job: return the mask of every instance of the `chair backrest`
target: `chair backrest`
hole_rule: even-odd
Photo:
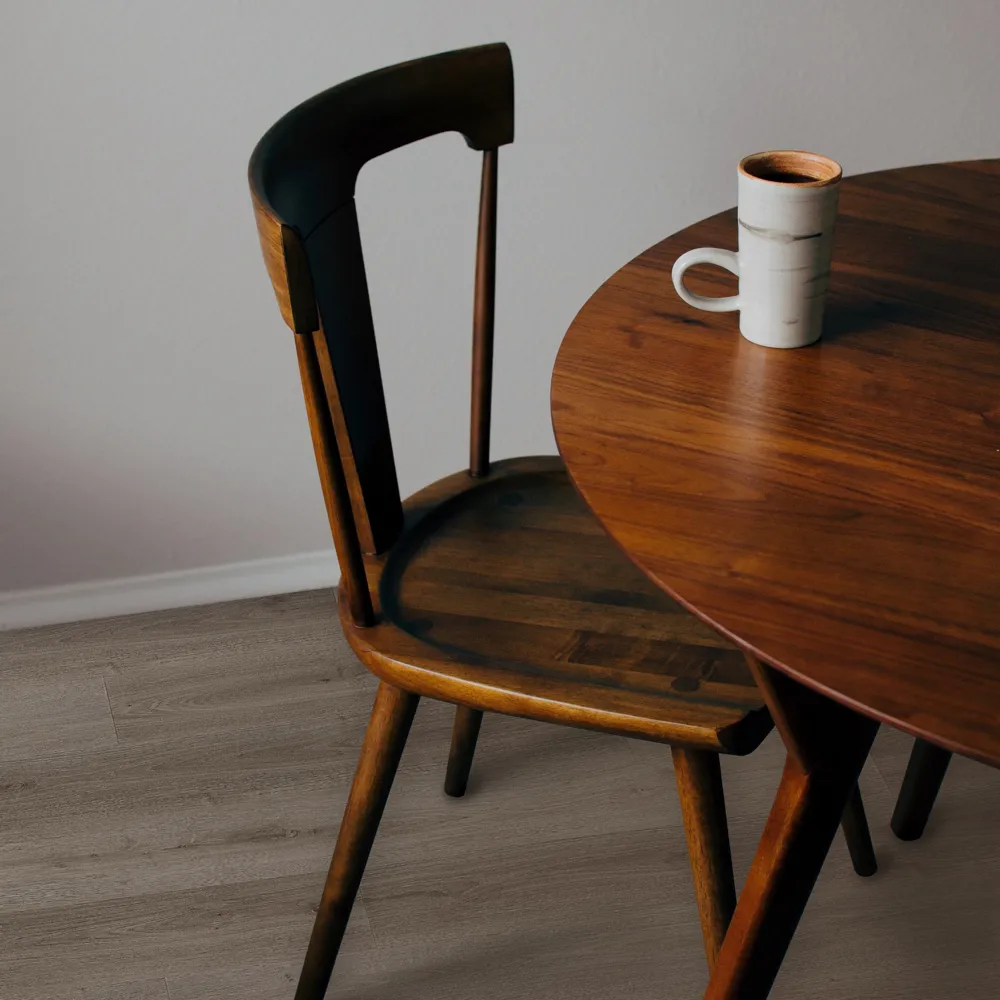
[[[354,199],[357,173],[368,160],[422,138],[450,130],[462,133],[471,148],[484,151],[475,283],[470,474],[485,475],[488,467],[495,261],[497,149],[513,141],[513,70],[508,46],[496,44],[445,53],[383,69],[340,84],[301,104],[277,122],[258,143],[250,162],[250,185],[262,249],[282,316],[295,334],[305,397],[320,476],[353,620],[360,625],[372,622],[372,608],[360,552],[382,553],[392,546],[402,530],[402,508],[393,456]]]

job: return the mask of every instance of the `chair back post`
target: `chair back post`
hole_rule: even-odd
[[[470,474],[475,477],[486,476],[489,471],[489,464],[495,299],[497,200],[498,149],[485,150],[483,155],[474,294],[470,443]]]
[[[296,346],[311,436],[329,522],[342,575],[342,587],[347,601],[351,619],[356,626],[365,627],[374,624],[374,613],[362,555],[353,519],[349,494],[329,411],[326,404],[324,387],[317,357],[314,335],[295,334]]]
[[[347,602],[351,618],[356,625],[364,627],[374,623],[374,613],[347,484],[334,430],[332,415],[317,353],[317,345],[325,343],[310,271],[302,241],[294,229],[275,220],[262,203],[255,198],[254,206],[262,250],[283,317],[294,335],[306,410],[321,486],[341,573],[341,587]]]

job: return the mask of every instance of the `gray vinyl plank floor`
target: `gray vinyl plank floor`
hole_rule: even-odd
[[[7,1000],[290,1000],[376,685],[340,637],[331,593],[315,592],[102,621],[0,634],[0,999]],[[426,701],[421,706],[367,871],[328,996],[367,999],[694,998],[704,989],[706,974],[668,748],[494,715],[485,721],[467,798],[451,801],[441,791],[452,709]],[[881,867],[874,879],[857,879],[838,838],[772,995],[778,1000],[797,998],[990,998],[1000,996],[1000,772],[963,760],[954,761],[924,840],[913,845],[896,842],[886,826],[912,741],[884,727],[861,780]],[[774,735],[749,759],[723,759],[737,877],[748,868],[783,762],[780,743]]]

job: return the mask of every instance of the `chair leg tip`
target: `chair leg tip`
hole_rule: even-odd
[[[922,826],[918,828],[902,823],[891,823],[890,828],[897,839],[906,842],[913,842],[919,840],[922,836],[925,830]]]
[[[446,780],[444,787],[445,794],[453,798],[461,798],[465,796],[467,789],[467,782],[450,781]]]

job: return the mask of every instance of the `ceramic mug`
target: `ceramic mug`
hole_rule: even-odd
[[[718,248],[697,248],[681,255],[672,267],[672,281],[679,296],[692,307],[715,312],[740,310],[740,332],[747,340],[767,347],[791,348],[809,345],[821,336],[824,298],[829,277],[841,168],[835,161],[811,152],[783,150],[752,154],[741,161],[738,168],[738,253]],[[713,263],[739,276],[738,295],[711,298],[691,292],[683,284],[684,271],[696,263]]]

